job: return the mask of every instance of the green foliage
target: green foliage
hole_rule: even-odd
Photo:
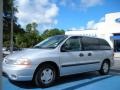
[[[39,33],[37,29],[37,25],[38,27],[37,23],[33,22],[34,23],[27,24],[26,27],[26,32],[31,33],[37,33],[35,34]]]
[[[30,33],[32,26],[33,25],[29,24],[27,25],[26,26],[26,32],[29,32]]]
[[[4,15],[3,20],[3,46],[8,47],[10,46],[10,38],[11,24],[11,11],[12,13],[11,9],[12,11],[12,5],[13,7],[13,12],[16,13],[17,12],[17,8],[14,6],[13,6],[12,2],[16,1],[14,0],[3,0],[3,11]],[[21,28],[21,26],[20,25],[16,23],[17,19],[14,15],[13,29],[14,27],[14,38],[16,34],[22,34],[26,32]]]
[[[55,29],[45,30],[42,35],[39,35],[39,34],[36,28],[38,28],[33,26],[36,25],[38,25],[34,23],[34,25],[33,24],[32,22],[32,24],[28,24],[26,27],[26,33],[22,34],[16,35],[15,41],[17,41],[15,43],[17,47],[23,48],[32,47],[36,44],[43,40],[44,39],[45,39],[51,36],[55,35],[59,35],[64,34],[64,30]],[[34,27],[34,29],[32,28]]]
[[[30,47],[34,46],[34,45],[42,40],[42,39],[38,32],[36,28],[37,28],[37,24],[36,23],[33,23],[26,25],[26,31],[25,29],[26,33],[22,34],[20,34],[16,35],[15,41],[17,42],[15,42],[16,46],[23,48]]]
[[[48,29],[43,32],[42,37],[44,39],[45,39],[51,36],[64,34],[64,30],[60,30],[56,28],[54,29],[52,29],[48,30]]]

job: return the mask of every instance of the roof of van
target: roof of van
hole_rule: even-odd
[[[98,38],[98,37],[89,36],[81,35],[64,35],[67,36],[76,36],[87,37]]]
[[[65,35],[54,35],[57,36],[70,36],[68,37],[75,36],[86,37],[95,38],[102,39],[102,38],[90,36],[80,35],[67,35],[63,34]]]
[[[85,35],[65,35],[65,36],[69,36],[70,38],[71,36],[90,37],[90,38],[102,39],[103,40],[106,40],[102,38],[99,38],[99,37],[93,37],[93,36],[85,36]],[[63,35],[64,36],[64,35]]]

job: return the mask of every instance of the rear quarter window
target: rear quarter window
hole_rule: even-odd
[[[109,44],[106,40],[100,39],[99,40],[99,45],[100,45],[99,49],[102,50],[110,50],[111,48]]]
[[[94,38],[84,37],[82,39],[82,44],[83,50],[98,50],[99,46],[99,42],[98,39]]]
[[[87,37],[83,37],[82,40],[82,49],[85,50],[89,51],[90,50],[110,50],[111,48],[107,41],[103,39],[95,38]]]

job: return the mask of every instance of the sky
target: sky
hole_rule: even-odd
[[[45,29],[49,29],[56,28],[67,30],[76,30],[93,29],[96,24],[97,23],[102,22],[104,19],[105,14],[111,13],[120,12],[120,0],[16,0],[15,3],[15,7],[16,5],[18,9],[18,13],[14,14],[18,17],[18,23],[24,28],[29,23],[35,22],[38,24],[38,28],[37,28],[39,32],[43,32]]]

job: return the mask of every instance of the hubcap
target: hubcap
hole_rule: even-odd
[[[109,68],[109,67],[108,63],[104,63],[103,68],[104,72],[108,72]]]
[[[42,83],[46,84],[50,83],[53,79],[54,77],[54,73],[52,69],[48,68],[47,68],[43,70],[41,74],[41,79]]]

